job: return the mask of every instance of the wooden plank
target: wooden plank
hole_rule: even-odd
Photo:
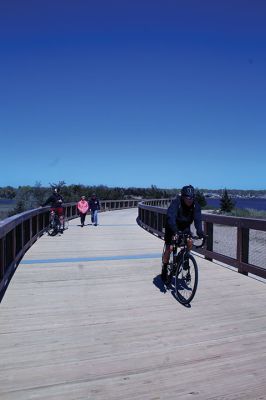
[[[70,227],[64,234],[53,238],[46,236],[37,241],[24,257],[24,262],[40,260],[31,264],[21,264],[12,280],[0,307],[0,400],[27,400],[31,398],[73,400],[84,399],[101,400],[192,399],[264,399],[266,391],[265,373],[266,361],[266,339],[265,284],[197,257],[200,269],[199,288],[190,308],[182,307],[169,292],[164,293],[160,278],[160,253],[164,243],[135,224],[137,209],[106,212],[99,215],[100,227],[90,225],[80,228],[78,219],[70,221]],[[40,263],[53,258],[54,262]]]

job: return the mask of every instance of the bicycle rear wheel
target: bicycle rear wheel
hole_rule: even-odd
[[[188,253],[185,258],[181,260],[178,266],[175,276],[175,293],[176,297],[180,303],[185,304],[189,304],[194,297],[197,289],[198,281],[198,269],[196,261],[192,255]]]
[[[47,232],[49,236],[54,236],[54,233],[56,226],[54,219],[52,220],[51,220],[47,229]]]
[[[60,230],[60,225],[59,220],[55,218],[56,219],[51,220],[47,229],[47,232],[49,236],[56,236]]]

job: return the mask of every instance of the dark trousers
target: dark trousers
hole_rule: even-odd
[[[86,216],[86,212],[85,214],[80,213],[80,219],[81,225],[84,225]]]

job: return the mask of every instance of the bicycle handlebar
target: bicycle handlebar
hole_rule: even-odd
[[[190,238],[194,240],[202,240],[202,243],[199,245],[195,245],[193,244],[195,248],[202,248],[205,244],[207,237],[207,235],[204,235],[202,238],[198,236],[194,236],[190,233],[186,233],[182,232],[178,231],[180,232],[177,232],[178,237],[177,240],[172,240],[173,244],[178,244],[180,238],[186,239]]]

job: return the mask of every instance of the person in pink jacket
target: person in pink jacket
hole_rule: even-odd
[[[89,210],[89,205],[87,201],[86,200],[85,196],[81,196],[81,200],[77,203],[77,207],[78,213],[80,217],[81,227],[83,227],[85,222],[86,215]]]

